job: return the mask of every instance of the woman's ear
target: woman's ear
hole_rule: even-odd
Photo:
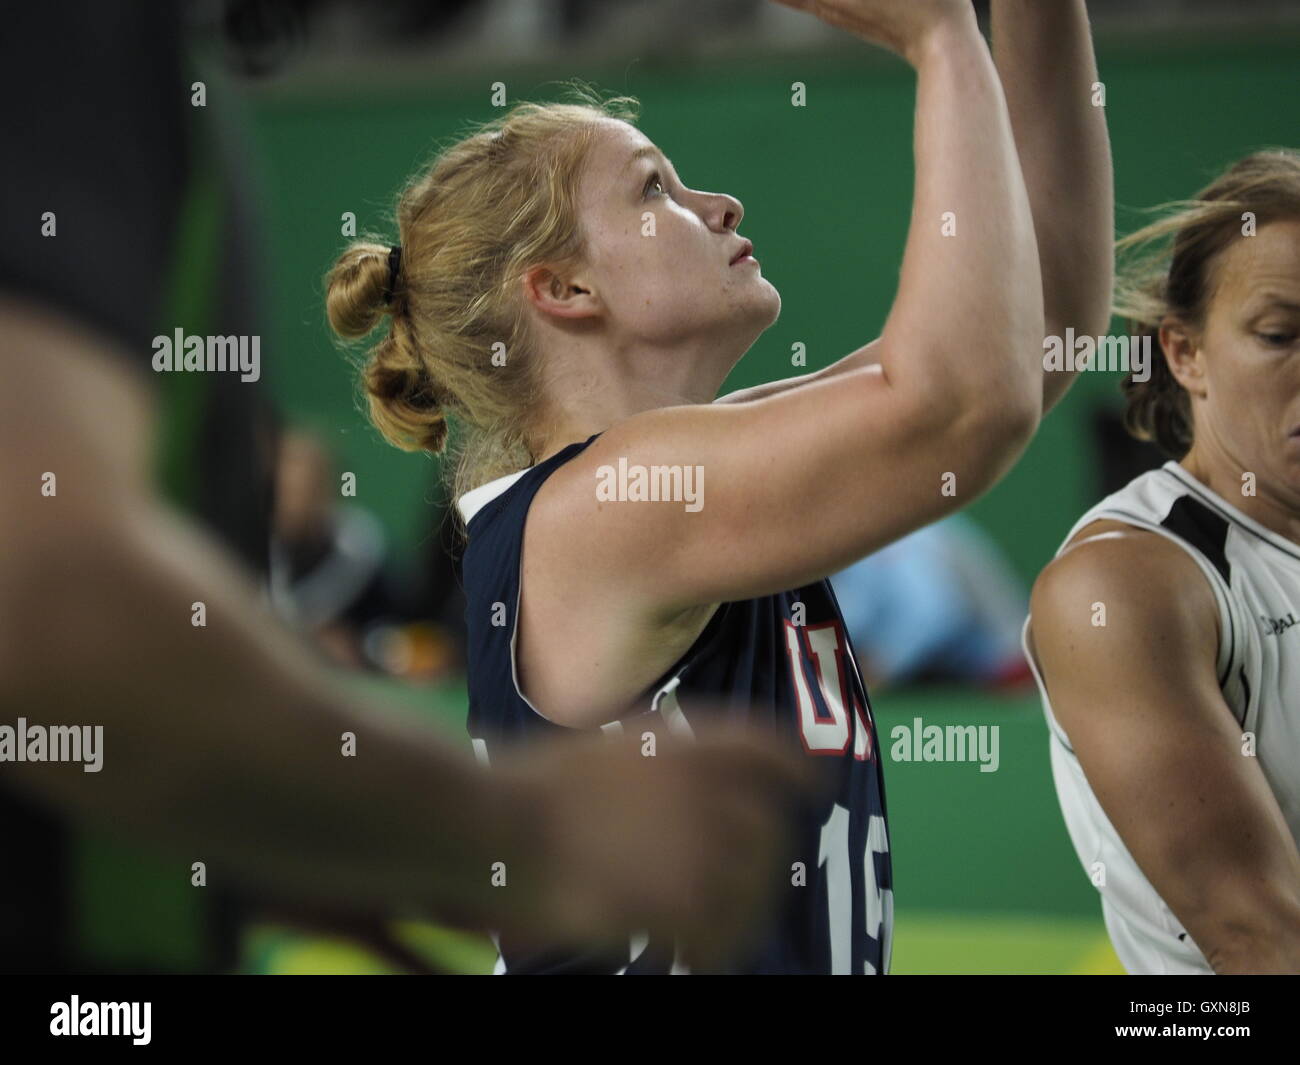
[[[580,276],[566,274],[562,269],[546,266],[534,266],[523,275],[522,284],[525,299],[541,313],[566,318],[594,317],[600,313],[600,301]]]
[[[1174,378],[1190,395],[1203,398],[1206,393],[1203,357],[1200,332],[1182,319],[1173,315],[1166,315],[1159,324],[1158,339],[1165,359]]]

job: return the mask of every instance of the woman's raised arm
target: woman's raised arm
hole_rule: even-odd
[[[916,191],[898,295],[879,341],[879,363],[752,402],[671,407],[642,413],[617,424],[549,479],[537,496],[531,547],[594,589],[616,585],[627,608],[653,622],[694,606],[763,595],[819,579],[975,498],[1007,470],[1031,437],[1041,415],[1042,289],[1030,207],[997,74],[969,3],[839,0],[817,5],[819,13],[862,26],[909,59],[919,73],[915,139]],[[696,505],[606,501],[595,491],[602,468],[617,469],[636,467],[698,471],[702,491]]]

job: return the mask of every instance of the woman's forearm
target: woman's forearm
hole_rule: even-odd
[[[1036,420],[1041,406],[1041,339],[1043,320],[1039,265],[1029,203],[996,70],[972,13],[967,20],[946,22],[912,57],[918,73],[915,143],[916,175],[912,216],[898,294],[883,332],[880,365],[896,389],[923,392],[932,407],[964,412],[992,402]]]
[[[1108,329],[1113,279],[1114,191],[1110,144],[1085,0],[992,0],[993,52],[1005,95],[1032,209],[1041,266],[1046,336],[1063,336],[1070,327],[1076,335],[1099,336]],[[1067,391],[1074,374],[1055,370],[1044,375],[1044,408],[1050,407]]]

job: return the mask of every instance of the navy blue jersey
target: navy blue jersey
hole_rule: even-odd
[[[830,583],[824,580],[788,592],[721,604],[695,642],[645,698],[644,710],[621,719],[637,735],[649,730],[685,731],[704,714],[729,713],[771,728],[824,764],[833,798],[797,812],[797,836],[775,918],[752,956],[741,960],[734,972],[777,974],[882,973],[888,969],[892,931],[892,881],[881,761],[869,702]],[[469,534],[462,567],[467,600],[469,732],[480,758],[490,761],[491,751],[568,730],[549,722],[532,709],[517,687],[514,654],[520,560],[525,520],[532,500],[548,475],[590,445],[595,435],[526,470],[483,485],[460,499]],[[673,947],[630,935],[628,951],[611,958],[568,948],[526,952],[501,939],[497,972],[551,972],[666,973],[674,970]]]

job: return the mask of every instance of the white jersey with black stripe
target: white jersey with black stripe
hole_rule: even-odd
[[[1300,546],[1259,524],[1172,461],[1138,477],[1085,513],[1068,533],[1056,555],[1088,524],[1103,519],[1118,521],[1162,535],[1188,553],[1211,585],[1219,613],[1220,642],[1217,667],[1221,691],[1243,732],[1243,751],[1251,744],[1294,837],[1300,846]],[[1053,775],[1065,822],[1079,859],[1101,895],[1105,923],[1118,956],[1129,973],[1212,974],[1211,966],[1136,864],[1093,793],[1067,735],[1055,717],[1026,639],[1026,657],[1033,666],[1051,735],[1050,750]]]

